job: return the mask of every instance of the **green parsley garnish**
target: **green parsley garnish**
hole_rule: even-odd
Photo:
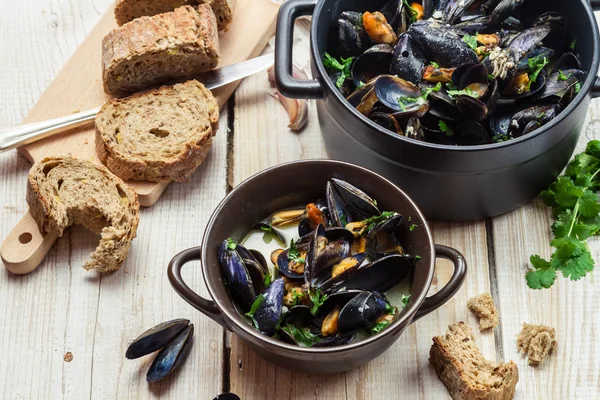
[[[310,311],[313,316],[316,315],[319,309],[329,297],[327,294],[323,293],[317,288],[312,288],[309,292],[309,297],[311,301],[312,305]]]
[[[336,81],[336,87],[340,88],[346,80],[352,79],[351,67],[354,57],[345,58],[341,57],[341,62],[336,59],[326,52],[323,58],[323,65],[331,70],[340,72],[340,75]]]
[[[454,133],[453,129],[444,121],[442,120],[440,120],[438,124],[440,131],[446,134],[446,136],[452,136]]]
[[[260,294],[255,300],[251,307],[250,311],[246,313],[246,316],[250,317],[252,319],[254,326],[258,329],[257,323],[254,318],[254,315],[264,300],[264,298],[263,294]]]
[[[290,245],[287,256],[289,260],[293,261],[297,263],[305,263],[305,259],[302,257],[300,257],[300,253],[293,239],[291,239]]]
[[[365,85],[365,83],[361,81],[360,81],[357,87],[357,89],[360,89],[364,87]]]
[[[272,279],[269,273],[266,273],[264,277],[264,283],[266,287],[270,286],[271,282],[272,284]]]
[[[577,42],[577,36],[572,42],[569,47],[570,47],[571,50],[575,50],[575,49]]]
[[[409,295],[402,295],[401,301],[402,301],[404,307],[406,307],[408,304],[411,298],[411,297],[410,293]]]
[[[433,61],[432,62],[431,60],[430,65],[436,68],[440,68],[440,66],[437,62]]]
[[[492,140],[493,140],[494,143],[501,143],[507,141],[511,139],[508,135],[504,134],[499,134],[501,135],[495,135]]]
[[[446,83],[446,86],[447,90],[452,91],[452,90],[456,90],[458,89],[455,84],[451,81],[451,82]]]
[[[457,97],[463,95],[469,96],[474,98],[478,98],[480,94],[468,88],[463,89],[465,90],[448,90],[447,92],[450,97]]]
[[[577,82],[575,85],[575,92],[576,94],[580,93],[581,89],[582,85],[581,87],[581,82]]]
[[[405,97],[407,96],[399,97],[397,100],[402,111],[406,111],[407,107],[415,104],[422,105],[426,103],[429,95],[433,92],[438,92],[442,87],[441,83],[438,82],[435,87],[427,88],[421,91],[421,96],[416,98],[412,97]]]
[[[286,325],[280,328],[290,336],[293,337],[296,342],[301,346],[307,347],[311,347],[317,343],[321,340],[317,335],[311,333],[309,328],[302,328],[292,325]]]
[[[529,74],[529,78],[528,89],[530,89],[531,84],[536,82],[538,77],[540,73],[549,62],[549,60],[544,56],[539,55],[535,57],[528,59]]]
[[[293,290],[292,293],[292,300],[291,305],[292,307],[301,303],[303,298],[305,297],[305,293],[302,291],[300,292],[296,290]]]
[[[462,39],[462,41],[466,43],[472,50],[477,50],[478,46],[478,44],[477,40],[475,36],[471,36],[467,34]]]
[[[227,249],[232,251],[236,249],[237,245],[235,241],[233,239],[229,238],[227,240],[227,246],[226,244]]]
[[[548,189],[541,193],[541,197],[548,206],[552,208],[557,221],[551,226],[555,238],[549,243],[555,249],[551,256],[550,260],[546,260],[537,255],[532,255],[530,261],[533,266],[526,275],[526,280],[529,287],[533,289],[551,288],[556,279],[559,270],[564,277],[574,281],[581,279],[594,269],[594,262],[589,249],[585,241],[591,236],[600,235],[600,203],[598,198],[597,191],[600,187],[597,176],[600,171],[600,141],[594,140],[589,142],[584,153],[578,154],[568,166],[564,174],[557,179]]]
[[[567,75],[564,74],[562,70],[559,70],[558,82],[559,81],[566,81],[573,75],[570,73]]]
[[[541,113],[537,116],[538,121],[539,120],[540,120],[544,118],[545,116],[545,112],[543,112]]]
[[[394,212],[388,211],[383,211],[380,215],[371,217],[360,222],[367,226],[366,232],[367,230],[367,232],[371,230],[375,225],[392,217],[396,215],[398,213]]]
[[[417,255],[413,258],[415,258],[417,260],[421,259],[421,256]]]
[[[393,318],[392,320],[387,320],[387,319],[379,322],[372,326],[370,330],[372,334],[375,334],[380,332],[389,326],[393,322]],[[397,312],[397,308],[393,307],[388,303],[387,305],[386,303],[386,314],[394,316]]]
[[[415,230],[417,227],[417,225],[415,224],[411,224],[409,227],[409,229],[411,232]]]
[[[410,24],[411,22],[411,24],[415,22],[416,22],[419,12],[412,7],[411,6],[408,2],[407,0],[403,0],[404,5],[407,7],[411,14]]]
[[[494,80],[496,79],[494,75],[490,74],[488,74],[488,80]]]

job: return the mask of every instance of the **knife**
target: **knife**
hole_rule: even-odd
[[[101,107],[90,110],[40,122],[32,123],[10,128],[0,129],[0,152],[7,151],[68,130],[84,126],[93,122]],[[268,68],[273,64],[273,53],[224,67],[194,76],[194,78],[202,82],[208,90],[212,90],[226,85],[252,75]]]

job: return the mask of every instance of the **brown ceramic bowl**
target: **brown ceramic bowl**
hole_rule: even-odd
[[[294,161],[265,170],[244,181],[223,200],[214,212],[205,230],[201,246],[186,250],[175,256],[168,267],[169,280],[178,294],[194,307],[234,333],[265,359],[285,367],[312,373],[333,373],[355,368],[377,357],[391,346],[411,323],[440,307],[453,296],[462,284],[466,274],[466,264],[463,256],[455,249],[433,244],[430,230],[420,210],[406,194],[388,180],[364,168],[342,162],[326,160]],[[254,223],[281,209],[308,203],[324,195],[326,183],[332,177],[343,179],[365,191],[376,199],[381,209],[398,211],[418,227],[406,235],[405,246],[408,252],[422,256],[416,266],[412,284],[410,303],[393,324],[382,332],[362,341],[342,346],[326,348],[306,348],[284,343],[262,334],[251,327],[236,311],[223,283],[217,255],[217,251],[223,240],[229,237],[239,240],[249,231]],[[193,260],[201,260],[204,280],[213,301],[201,297],[190,289],[182,279],[181,270],[184,264]],[[432,297],[426,297],[433,278],[436,257],[443,257],[451,260],[455,266],[453,275],[448,284]]]

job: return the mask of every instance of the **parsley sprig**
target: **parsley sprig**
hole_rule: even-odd
[[[535,57],[528,59],[529,74],[528,91],[530,88],[531,84],[536,82],[539,75],[549,62],[549,60],[545,56],[539,55]]]
[[[323,293],[317,288],[312,288],[309,292],[309,297],[312,303],[310,311],[313,316],[317,315],[319,309],[329,297],[327,294]]]
[[[250,317],[255,327],[258,329],[258,325],[255,319],[254,320],[254,315],[264,300],[264,295],[260,294],[255,300],[251,307],[250,311],[246,313],[246,316]]]
[[[404,96],[400,97],[399,96],[397,100],[402,111],[406,111],[408,107],[415,105],[415,104],[420,105],[426,104],[429,95],[433,92],[438,92],[442,87],[441,83],[437,82],[436,86],[427,88],[421,91],[421,96],[417,97],[410,97]]]
[[[441,132],[445,133],[446,136],[452,136],[454,133],[453,129],[444,121],[442,120],[441,119],[438,123],[439,128]]]
[[[408,0],[403,0],[404,5],[406,6],[411,14],[410,22],[411,24],[417,21],[419,13],[418,11],[411,6],[408,2]]]
[[[336,81],[336,87],[341,88],[345,81],[352,79],[351,67],[354,59],[354,57],[349,57],[347,58],[341,57],[339,61],[328,53],[326,52],[323,58],[323,65],[330,70],[338,72],[339,71],[340,75]]]
[[[559,81],[566,81],[573,75],[570,73],[567,75],[564,74],[562,70],[559,70],[558,82]]]
[[[300,253],[293,239],[291,239],[290,246],[289,248],[287,258],[288,256],[288,260],[293,261],[297,263],[305,263],[305,259],[304,258],[300,256]]]
[[[550,243],[555,249],[549,261],[537,255],[532,255],[530,261],[533,267],[526,275],[527,285],[533,289],[550,288],[556,281],[557,273],[561,272],[564,277],[574,281],[581,279],[594,269],[594,261],[586,242],[589,237],[600,234],[600,204],[597,193],[600,186],[598,175],[600,171],[600,141],[595,140],[589,142],[584,153],[578,154],[568,166],[564,174],[557,179],[547,190],[540,194],[547,206],[552,207],[556,220],[552,227],[554,238]]]
[[[464,90],[447,90],[448,95],[452,98],[455,98],[462,95],[471,96],[469,97],[477,98],[479,97],[479,93],[475,92],[469,88],[465,88]]]
[[[396,215],[398,213],[389,211],[384,211],[379,215],[377,215],[366,219],[362,221],[361,222],[367,227],[366,232],[370,231],[373,227],[379,223],[388,219]]]
[[[309,328],[303,328],[288,324],[280,328],[294,339],[300,346],[311,347],[320,341],[322,339],[317,335],[311,333]]]
[[[462,41],[466,43],[471,49],[475,51],[478,47],[478,44],[476,36],[472,36],[467,34],[468,35],[463,36]]]

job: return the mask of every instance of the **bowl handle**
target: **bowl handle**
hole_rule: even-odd
[[[467,265],[464,256],[458,251],[450,247],[439,245],[435,245],[436,258],[440,257],[448,259],[454,263],[454,271],[450,280],[445,286],[432,296],[426,298],[414,316],[412,322],[414,322],[437,309],[447,302],[458,290],[462,285],[466,276],[467,270]]]
[[[278,90],[285,96],[291,98],[319,98],[323,97],[323,91],[321,85],[318,80],[301,80],[294,78],[292,64],[293,42],[293,34],[294,22],[298,17],[306,15],[311,15],[316,5],[317,0],[291,0],[284,3],[280,8],[277,21],[277,28],[275,40],[275,79]]]
[[[191,289],[184,281],[181,275],[181,269],[188,262],[196,260],[201,260],[201,247],[197,246],[183,251],[173,257],[168,266],[168,278],[175,291],[188,303],[195,308],[227,329],[229,329],[222,314],[213,301],[208,300],[200,296]]]

